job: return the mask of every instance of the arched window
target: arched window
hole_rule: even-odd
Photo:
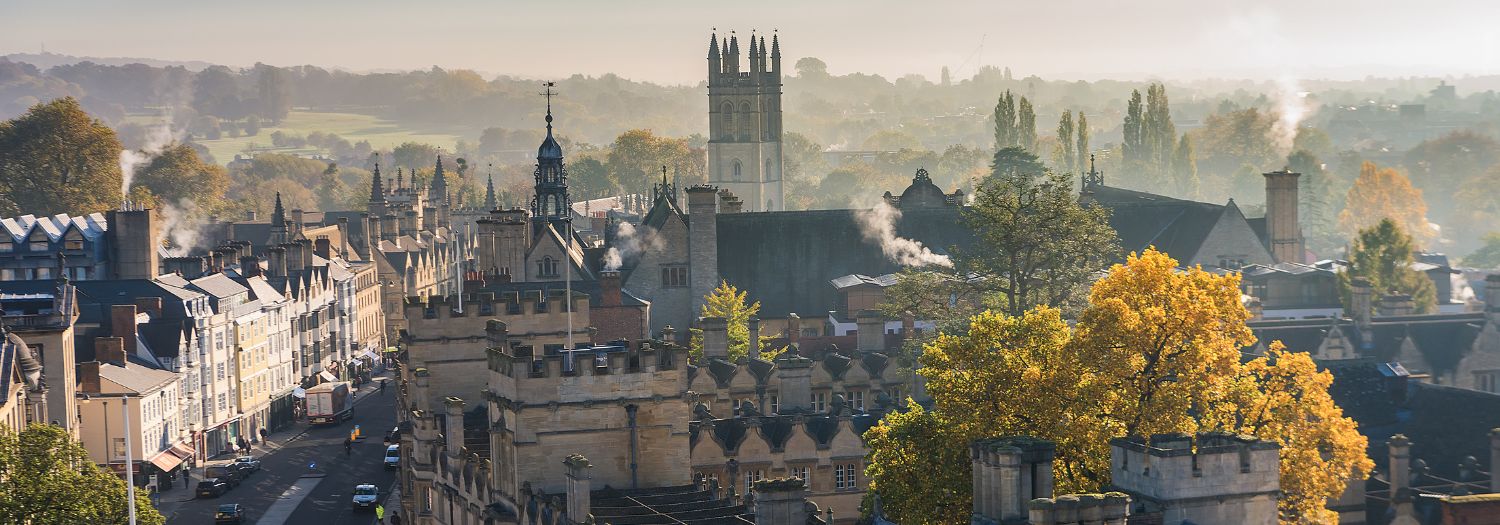
[[[740,181],[742,178],[742,165],[740,161],[736,159],[733,164],[732,173],[732,180],[736,181]]]
[[[556,277],[558,274],[558,265],[557,261],[546,255],[542,260],[538,261],[538,275],[541,277]]]
[[[735,133],[734,120],[734,109],[732,103],[726,101],[721,108],[722,126],[720,138],[732,139]]]
[[[750,104],[747,102],[742,102],[740,108],[742,114],[741,123],[742,128],[740,132],[740,139],[746,141],[751,140],[754,135],[754,128],[756,121],[756,116],[752,113]]]
[[[765,167],[762,173],[762,180],[768,181],[781,179],[779,175],[773,172],[773,164],[771,158],[767,158],[765,161]]]

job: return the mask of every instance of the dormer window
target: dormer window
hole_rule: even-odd
[[[537,262],[538,268],[538,275],[541,277],[558,277],[558,262],[549,256],[547,256]]]

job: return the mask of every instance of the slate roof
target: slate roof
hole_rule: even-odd
[[[246,293],[250,290],[221,273],[215,273],[189,281],[193,286],[216,298],[221,299],[228,298],[238,294]]]
[[[590,492],[590,512],[597,523],[619,525],[652,524],[738,524],[749,525],[755,522],[753,510],[726,498],[716,498],[713,494],[694,485],[679,486],[644,489],[623,489],[607,488]],[[823,523],[820,516],[813,515],[807,520],[808,525]],[[565,501],[565,494],[560,498]]]
[[[1084,199],[1111,209],[1110,226],[1116,231],[1122,248],[1127,252],[1141,252],[1152,245],[1180,260],[1186,260],[1196,254],[1221,216],[1231,210],[1238,211],[1232,200],[1227,206],[1183,200],[1154,194],[1104,186],[1094,186]]]
[[[39,228],[46,233],[50,241],[55,242],[61,238],[69,228],[77,229],[89,240],[99,239],[107,229],[106,217],[100,213],[94,213],[83,216],[71,216],[64,213],[48,217],[38,217],[29,214],[14,218],[0,219],[0,229],[11,237],[13,242],[24,242],[35,229]]]
[[[464,293],[487,292],[494,292],[498,295],[505,293],[522,293],[534,291],[541,291],[549,295],[552,291],[560,294],[566,290],[566,283],[560,282],[528,282],[488,283],[478,289],[466,289]],[[599,281],[586,281],[576,280],[572,282],[572,292],[587,294],[590,299],[590,308],[601,307],[602,295]],[[647,302],[632,294],[629,290],[621,289],[622,306],[645,306]]]
[[[138,394],[148,393],[157,390],[178,380],[178,375],[173,372],[157,369],[132,361],[128,367],[121,367],[113,364],[103,363],[99,367],[101,379],[114,383],[122,388]]]

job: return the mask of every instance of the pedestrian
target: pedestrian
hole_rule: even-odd
[[[349,437],[344,442],[344,447],[346,451],[346,457],[349,456],[352,450],[352,445],[353,441]]]
[[[377,519],[377,523],[384,524],[384,514],[385,512],[383,506],[377,502],[375,509],[375,514]]]
[[[401,519],[399,511],[392,513],[391,518],[391,525],[401,525]]]
[[[184,489],[191,489],[190,482],[190,475],[186,467],[182,473],[182,478]]]
[[[259,432],[263,443],[269,443],[268,435],[268,431],[265,427],[261,427]]]
[[[379,389],[382,395],[385,393],[385,388],[388,381],[381,381],[380,383],[380,387]]]

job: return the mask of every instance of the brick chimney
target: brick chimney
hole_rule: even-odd
[[[90,361],[77,364],[77,379],[79,383],[78,393],[95,394],[101,393],[100,364],[98,361]]]
[[[127,366],[128,361],[124,349],[124,343],[121,337],[99,337],[95,339],[95,362],[112,364],[123,368]]]
[[[729,359],[728,347],[727,320],[722,317],[705,317],[700,320],[702,332],[702,356],[705,361],[716,358]]]
[[[569,523],[579,524],[592,523],[594,518],[590,515],[591,505],[591,491],[592,465],[584,455],[574,454],[567,457],[563,462],[566,469],[566,518]]]
[[[154,318],[162,316],[162,299],[159,297],[136,297],[135,304],[139,312],[144,312]]]
[[[623,303],[620,272],[612,270],[607,270],[600,273],[601,301],[601,306],[621,306]]]
[[[110,310],[111,322],[111,335],[123,339],[123,347],[127,355],[133,355],[137,353],[136,320],[136,305],[132,304],[125,305],[112,305]]]
[[[856,315],[857,328],[856,339],[856,349],[861,352],[883,352],[885,348],[884,331],[885,321],[878,311],[872,310],[860,310]]]
[[[332,260],[331,241],[326,237],[320,237],[314,241],[314,253],[319,257],[321,257],[326,260]]]
[[[1264,173],[1266,194],[1266,231],[1268,246],[1274,259],[1280,262],[1305,263],[1304,240],[1298,218],[1298,179],[1302,174],[1284,170]]]

